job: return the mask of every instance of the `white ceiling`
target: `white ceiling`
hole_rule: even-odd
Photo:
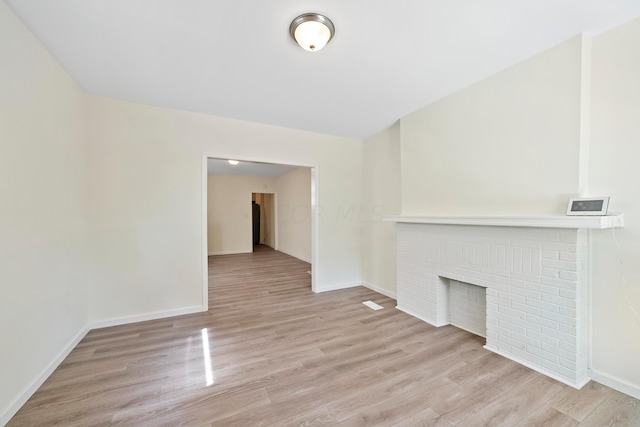
[[[248,162],[242,161],[237,165],[230,165],[226,159],[210,159],[208,161],[208,174],[215,174],[248,176],[271,177],[278,177],[284,174],[299,168],[299,166],[293,166],[277,164],[272,164],[253,162]]]
[[[4,0],[84,89],[93,94],[141,103],[330,134],[360,138],[371,135],[393,124],[402,116],[584,31],[596,33],[640,15],[640,0],[241,0]],[[336,36],[324,50],[313,53],[300,49],[288,35],[290,20],[305,12],[325,13],[336,25]]]

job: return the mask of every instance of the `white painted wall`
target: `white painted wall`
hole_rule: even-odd
[[[88,322],[86,267],[88,263],[86,249],[87,229],[84,130],[84,95],[74,82],[4,4],[0,3],[0,315],[0,425],[4,425],[87,330]]]
[[[252,228],[252,209],[251,205],[252,193],[276,192],[276,178],[267,177],[239,176],[212,174],[208,174],[208,225],[207,229],[208,235],[208,255],[217,255],[239,253],[248,253],[253,251]]]
[[[343,206],[359,206],[361,202],[361,141],[141,105],[90,96],[88,102],[88,165],[90,228],[92,249],[96,262],[92,280],[91,320],[101,322],[130,320],[140,316],[194,311],[202,308],[202,237],[206,238],[202,225],[203,184],[202,180],[203,156],[314,166],[318,166],[319,203],[323,210],[319,230],[320,257],[317,264],[317,289],[322,290],[359,284],[360,230],[358,222],[344,220],[338,215]]]
[[[380,221],[382,216],[387,215],[399,214],[401,210],[400,185],[400,127],[399,123],[390,128],[366,139],[363,143],[363,198],[362,215],[363,223],[362,262],[362,276],[364,284],[368,287],[392,298],[396,297],[397,270],[396,265],[396,227],[394,223]]]
[[[629,23],[593,38],[591,133],[589,189],[591,195],[611,195],[610,211],[625,213],[625,227],[615,232],[621,250],[617,249],[612,231],[593,231],[592,299],[593,335],[592,376],[598,380],[640,398],[640,286],[640,168],[635,164],[640,154],[640,18]]]
[[[311,197],[311,170],[307,168],[299,168],[277,177],[277,187],[278,191],[277,202],[278,242],[278,250],[302,260],[311,263],[312,248],[311,223],[312,216]]]
[[[576,37],[419,110],[401,119],[402,155],[402,214],[483,214],[564,213],[568,198],[579,192],[579,170],[582,37]]]

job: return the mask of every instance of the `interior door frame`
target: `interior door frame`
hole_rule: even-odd
[[[203,152],[201,162],[201,218],[202,288],[202,311],[208,311],[208,220],[208,211],[207,207],[208,195],[208,167],[207,163],[208,158],[227,159],[234,159],[238,161],[268,163],[310,168],[311,178],[311,268],[312,292],[318,293],[320,248],[319,241],[319,211],[318,207],[319,183],[319,168],[317,164],[310,164],[303,162],[296,162],[284,161],[277,158],[259,157],[248,156],[236,153],[208,152]],[[277,204],[274,199],[277,221]],[[276,233],[276,246],[278,241]]]

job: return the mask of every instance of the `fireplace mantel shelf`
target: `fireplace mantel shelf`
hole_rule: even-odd
[[[402,223],[436,224],[490,226],[525,227],[548,228],[581,229],[598,229],[619,228],[624,227],[624,216],[620,213],[613,213],[603,216],[577,216],[555,215],[500,215],[466,216],[416,216],[406,215],[384,216],[383,221]]]

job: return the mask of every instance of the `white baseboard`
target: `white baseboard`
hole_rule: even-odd
[[[62,350],[36,378],[18,394],[16,398],[0,413],[0,426],[6,425],[9,421],[55,370],[90,330],[87,324]]]
[[[346,289],[361,286],[361,282],[350,282],[352,283],[335,284],[333,285],[323,286],[313,292],[318,293]]]
[[[399,305],[396,305],[396,309],[397,309],[429,324],[436,327],[439,327],[444,326],[449,324],[447,323],[441,324],[437,324],[435,323],[431,320],[426,318],[421,315],[415,313],[410,310],[404,308]]]
[[[103,320],[91,322],[90,327],[92,329],[97,329],[114,326],[159,319],[166,318],[188,314],[199,313],[205,311],[202,306],[193,306],[179,309],[148,313],[144,314]]]
[[[513,361],[545,375],[560,382],[579,390],[592,379],[588,377],[577,381],[573,381],[559,376],[555,373],[542,367],[537,366],[532,364],[527,361],[510,354],[507,354],[490,345],[486,345],[482,347],[490,351]]]
[[[640,385],[631,383],[627,381],[599,371],[598,370],[590,369],[589,374],[592,379],[597,382],[611,388],[637,399],[640,399]]]
[[[380,287],[367,282],[363,281],[361,285],[371,290],[386,296],[395,300],[397,300],[397,294],[394,292]]]
[[[208,256],[227,255],[240,254],[251,253],[254,251],[250,250],[248,251],[244,250],[246,251],[224,251],[208,252]]]

